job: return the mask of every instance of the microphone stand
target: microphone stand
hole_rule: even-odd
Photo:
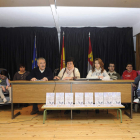
[[[55,69],[53,73],[53,77],[55,77],[57,73],[57,71],[60,69],[58,68],[56,69]]]

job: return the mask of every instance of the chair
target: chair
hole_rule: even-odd
[[[0,105],[3,104],[8,104],[11,103],[11,87],[8,88],[9,92],[9,96],[6,96],[7,101],[8,102],[4,103],[2,99],[0,97]],[[0,90],[2,90],[1,87]]]
[[[138,75],[140,75],[140,71],[136,71]]]

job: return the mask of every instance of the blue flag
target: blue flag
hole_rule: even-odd
[[[33,56],[32,65],[32,69],[33,69],[37,67],[37,56],[36,43],[36,34],[35,36],[34,45]]]

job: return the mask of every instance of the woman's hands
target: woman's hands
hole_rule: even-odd
[[[62,80],[73,80],[73,77],[66,77]]]
[[[99,79],[103,79],[103,76],[98,76]]]
[[[53,78],[56,79],[60,80],[60,77],[56,76]]]

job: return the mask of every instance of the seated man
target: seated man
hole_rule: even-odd
[[[132,64],[128,63],[126,69],[128,69],[124,71],[122,77],[124,79],[129,80],[133,80],[137,77],[137,73],[134,69],[133,71],[133,68]]]
[[[140,79],[140,75],[138,75],[135,79],[135,80],[132,84],[134,90],[135,87],[135,90],[138,89],[140,89],[140,88],[139,88],[140,87],[140,84],[139,87],[138,87],[138,86]],[[137,93],[139,90],[137,90],[136,93],[137,95],[136,94],[137,98],[135,99],[134,100],[133,102],[136,103],[138,103],[140,98],[140,97]]]
[[[117,79],[121,79],[119,74],[115,71],[115,64],[113,63],[109,63],[109,65],[108,70],[109,68],[108,74],[110,77],[110,79],[117,80]]]
[[[30,74],[25,78],[28,80],[35,81],[40,80],[45,81],[52,80],[53,79],[53,75],[51,69],[47,67],[46,66],[46,62],[44,58],[39,58],[38,57],[37,62],[38,67],[33,69]],[[37,104],[33,104],[33,108],[31,114],[32,115],[37,113],[38,112],[39,112]]]

